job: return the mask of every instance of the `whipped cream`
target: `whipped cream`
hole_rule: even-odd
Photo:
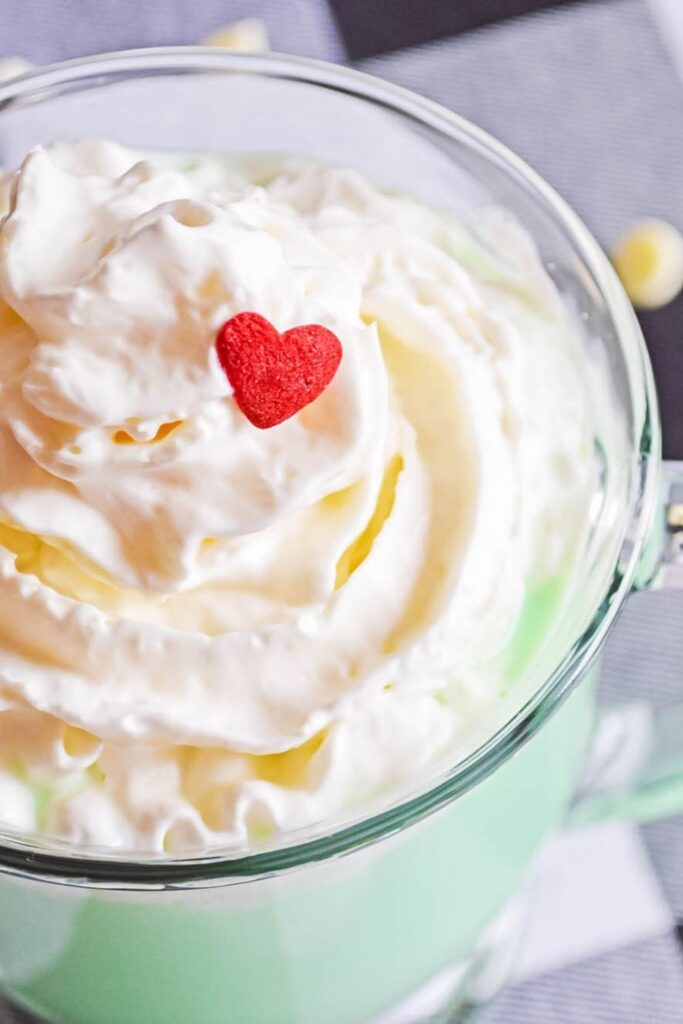
[[[592,424],[578,332],[523,230],[504,212],[480,216],[477,239],[454,220],[407,197],[384,194],[353,171],[282,160],[258,186],[243,171],[216,158],[146,160],[113,144],[94,141],[37,148],[0,187],[9,204],[0,232],[0,813],[5,827],[42,832],[77,844],[149,851],[234,846],[359,811],[369,800],[399,792],[444,757],[452,763],[469,750],[503,684],[502,652],[515,632],[529,591],[563,575],[583,536],[594,479]],[[215,353],[215,332],[241,310],[261,313],[280,330],[315,322],[335,332],[344,347],[340,369],[326,392],[294,417],[271,430],[258,430],[240,413]]]

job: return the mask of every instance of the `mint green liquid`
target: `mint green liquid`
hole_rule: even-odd
[[[279,876],[205,890],[126,893],[76,889],[0,876],[0,973],[8,994],[58,1024],[359,1024],[400,1001],[446,967],[471,956],[480,934],[519,887],[545,835],[561,822],[578,772],[593,716],[593,688],[588,680],[519,753],[478,786],[435,816],[369,849]]]

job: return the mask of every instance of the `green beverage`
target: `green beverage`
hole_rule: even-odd
[[[578,773],[593,717],[593,687],[587,679],[549,724],[500,769],[457,802],[391,839],[339,859],[240,884],[175,892],[95,892],[3,877],[0,881],[0,947],[7,993],[56,1024],[125,1024],[138,1019],[153,1024],[314,1024],[361,1024],[403,1000],[447,967],[471,961],[483,932],[523,882],[544,835],[561,823]]]
[[[418,1014],[458,1021],[479,1000],[509,938],[513,909],[544,839],[565,821],[593,729],[595,680],[590,665],[633,580],[653,515],[658,464],[655,403],[635,324],[594,243],[544,185],[489,139],[419,100],[340,69],[304,66],[292,59],[183,52],[95,60],[0,88],[0,131],[9,168],[0,191],[0,750],[0,985],[7,996],[54,1024],[390,1024]],[[205,111],[229,110],[229,130]]]

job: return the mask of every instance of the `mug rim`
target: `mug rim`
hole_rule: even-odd
[[[628,529],[615,558],[606,592],[592,612],[590,623],[545,680],[517,712],[473,752],[419,791],[349,823],[310,837],[312,827],[287,833],[281,846],[251,853],[220,851],[190,858],[116,856],[111,850],[81,852],[70,844],[47,837],[24,837],[0,832],[0,872],[88,887],[126,889],[199,886],[229,884],[338,857],[380,841],[420,821],[480,783],[532,737],[579,682],[599,650],[633,584],[638,565],[655,514],[660,460],[658,406],[651,365],[637,319],[604,253],[580,219],[546,181],[503,144],[461,116],[416,93],[354,69],[308,58],[276,54],[240,54],[218,48],[178,46],[127,50],[64,61],[33,70],[0,85],[0,113],[36,93],[37,102],[50,88],[86,88],[89,77],[99,86],[103,77],[122,80],[146,74],[189,74],[210,71],[250,73],[333,89],[387,107],[466,145],[510,174],[517,176],[552,208],[553,216],[571,240],[605,300],[627,367],[630,388],[644,398],[641,435],[631,453],[633,479],[637,481],[624,519]]]

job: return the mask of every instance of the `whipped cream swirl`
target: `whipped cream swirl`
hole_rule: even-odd
[[[0,241],[0,813],[8,827],[43,831],[81,844],[151,851],[248,844],[257,837],[334,817],[405,784],[442,754],[455,760],[502,683],[496,660],[516,628],[528,591],[563,573],[582,535],[593,480],[591,421],[576,330],[521,227],[501,212],[481,219],[482,244],[451,219],[405,197],[385,195],[354,172],[282,160],[259,186],[219,159],[149,161],[108,142],[36,148],[12,177]],[[267,431],[254,428],[235,404],[213,344],[220,324],[240,311],[257,311],[280,329],[319,323],[340,337],[344,357],[330,388],[293,418]]]

